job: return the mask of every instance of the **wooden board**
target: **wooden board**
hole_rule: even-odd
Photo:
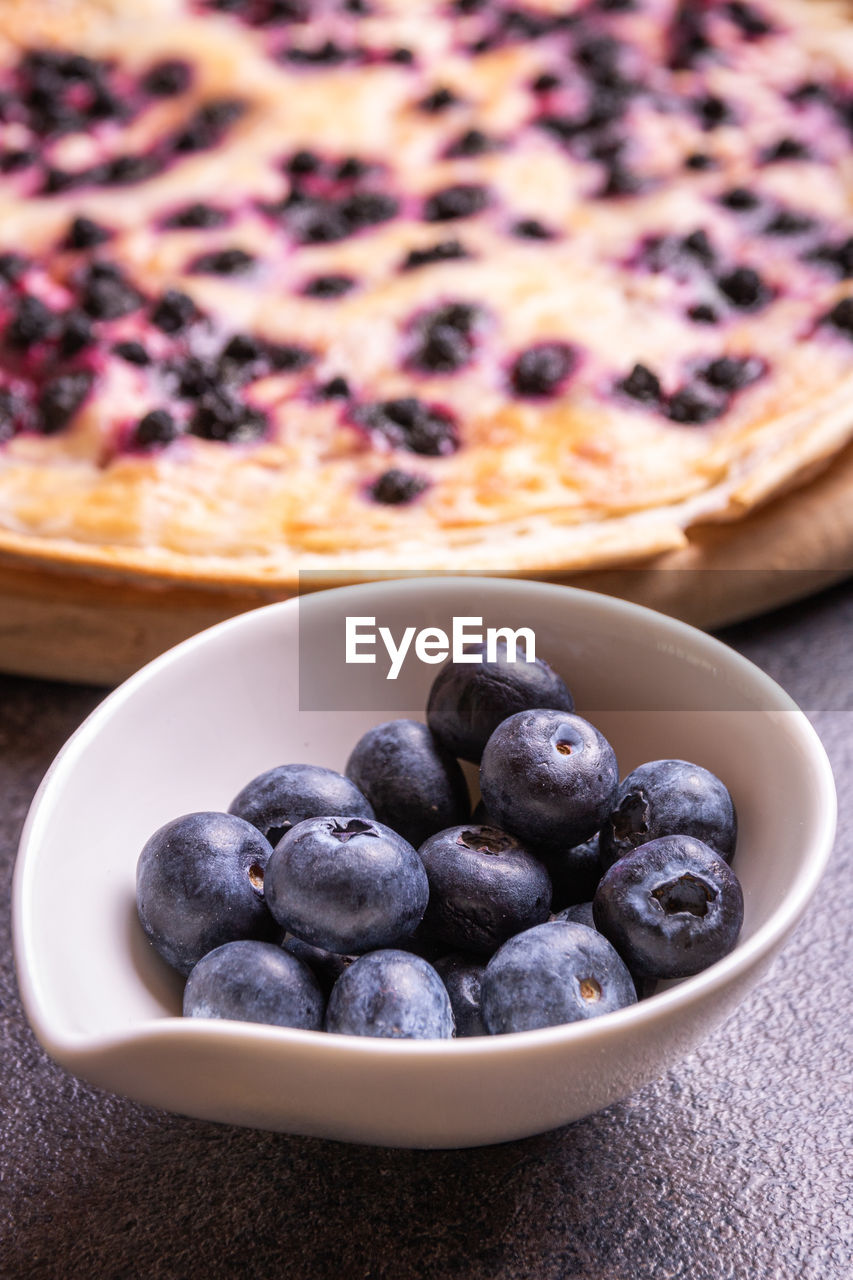
[[[807,485],[772,502],[738,523],[709,525],[691,531],[689,546],[638,567],[565,575],[542,575],[544,579],[606,592],[642,603],[706,628],[736,621],[806,596],[853,573],[853,445],[826,470]],[[111,686],[172,645],[221,619],[286,596],[288,592],[251,588],[223,591],[198,586],[105,578],[0,559],[0,671]]]

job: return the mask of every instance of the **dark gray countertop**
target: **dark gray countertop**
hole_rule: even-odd
[[[835,856],[817,899],[771,974],[726,1026],[657,1083],[595,1117],[550,1134],[498,1147],[444,1153],[370,1149],[222,1127],[149,1110],[82,1085],[46,1058],[23,1019],[11,961],[9,898],[17,837],[35,787],[57,748],[102,695],[98,690],[0,678],[0,1277],[302,1277],[306,1280],[397,1280],[407,1278],[636,1280],[640,1277],[683,1277],[687,1280],[848,1280],[853,1274],[853,1220],[850,1168],[853,1145],[853,829],[850,798],[853,771],[853,588],[850,584],[798,606],[728,631],[724,637],[778,679],[809,713],[830,753],[839,786],[841,817]]]

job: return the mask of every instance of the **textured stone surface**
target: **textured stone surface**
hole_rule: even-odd
[[[398,1280],[402,1278],[485,1280],[637,1280],[644,1276],[708,1280],[848,1280],[853,1273],[853,1232],[849,1170],[853,1136],[853,996],[851,992],[853,837],[849,792],[853,774],[853,585],[726,633],[726,638],[780,680],[811,715],[831,755],[839,783],[842,819],[835,856],[818,897],[770,976],[727,1025],[659,1082],[597,1116],[545,1136],[493,1148],[435,1153],[377,1150],[221,1127],[144,1109],[81,1084],[47,1060],[22,1017],[10,957],[9,894],[15,846],[29,800],[54,751],[101,695],[96,691],[0,677],[0,1276],[40,1278],[294,1276],[314,1280]]]

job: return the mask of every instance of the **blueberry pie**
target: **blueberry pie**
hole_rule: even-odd
[[[220,581],[288,582],[302,568],[573,568],[626,560],[682,545],[693,522],[737,516],[833,457],[853,433],[853,42],[845,5],[824,0],[529,0],[4,0],[0,19],[0,551],[47,560]]]

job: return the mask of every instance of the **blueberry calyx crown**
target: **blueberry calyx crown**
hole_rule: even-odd
[[[642,790],[636,789],[628,793],[622,800],[610,818],[614,839],[619,842],[631,841],[634,836],[648,832],[649,802]]]
[[[508,835],[496,828],[486,827],[480,827],[472,830],[466,829],[457,836],[457,844],[477,852],[495,855],[502,853],[513,847],[515,842]]]
[[[657,901],[667,915],[671,915],[686,912],[701,918],[707,914],[708,905],[716,899],[717,891],[704,880],[688,871],[673,880],[667,881],[651,891],[651,897]]]
[[[580,993],[584,1000],[592,1003],[601,999],[602,993],[600,984],[593,977],[588,977],[578,981]]]
[[[378,838],[379,833],[373,824],[355,818],[345,821],[334,819],[329,826],[329,830],[333,837],[342,843],[346,843],[355,836],[364,835]]]

